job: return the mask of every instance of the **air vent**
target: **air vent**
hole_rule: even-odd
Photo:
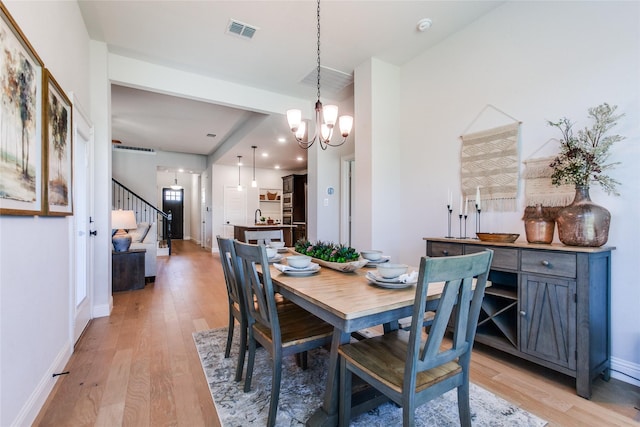
[[[346,87],[353,83],[353,75],[337,70],[323,66],[321,66],[321,90],[336,94],[343,90]],[[315,69],[302,79],[302,83],[316,88],[317,82],[317,69]]]
[[[119,150],[132,152],[136,152],[142,154],[144,154],[155,155],[156,153],[155,149],[139,147],[126,146],[118,145],[112,145],[114,151],[115,150]]]
[[[246,39],[252,39],[258,29],[257,27],[249,25],[236,20],[231,19],[228,24],[226,33],[232,35],[240,37]]]

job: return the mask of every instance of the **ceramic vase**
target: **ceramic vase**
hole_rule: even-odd
[[[610,212],[605,208],[592,202],[589,195],[589,187],[585,186],[577,186],[574,200],[571,204],[560,210],[556,219],[560,241],[566,245],[572,246],[593,247],[598,247],[603,245],[607,242],[610,223]]]
[[[555,225],[555,221],[545,216],[542,210],[542,205],[537,205],[534,214],[524,219],[525,224],[526,238],[529,243],[533,243],[550,244],[553,240]]]

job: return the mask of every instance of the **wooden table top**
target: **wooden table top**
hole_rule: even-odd
[[[383,288],[370,284],[365,276],[368,271],[375,271],[375,269],[362,268],[350,273],[339,272],[323,266],[318,273],[309,276],[299,277],[286,275],[271,265],[270,272],[273,282],[277,285],[342,319],[349,320],[377,314],[404,307],[412,306],[414,302],[416,286],[414,285],[401,289],[391,289]],[[442,291],[445,282],[429,284],[428,296],[432,299],[438,298]],[[418,268],[410,267],[408,272],[418,271]]]

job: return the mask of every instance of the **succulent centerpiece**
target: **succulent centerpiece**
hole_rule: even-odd
[[[318,241],[314,243],[304,240],[299,240],[294,245],[295,252],[312,257],[315,260],[321,265],[343,272],[352,272],[362,267],[368,263],[368,260],[360,258],[360,253],[355,249],[349,246],[342,244],[336,244],[332,242],[328,242]]]

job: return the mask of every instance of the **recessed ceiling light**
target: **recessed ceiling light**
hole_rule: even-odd
[[[297,158],[298,161],[302,161],[305,159],[303,157],[299,156]]]
[[[276,169],[280,169],[280,166],[279,165],[275,165],[274,168]]]
[[[262,155],[262,157],[269,157],[269,154],[267,152],[263,152]]]
[[[286,139],[283,137],[279,137],[278,140],[278,142],[282,143],[286,142]]]

